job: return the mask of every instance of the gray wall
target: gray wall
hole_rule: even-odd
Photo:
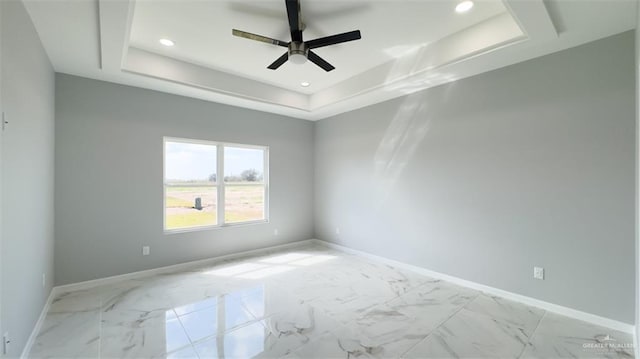
[[[0,334],[5,333],[3,329],[2,300],[3,284],[3,278],[2,271],[3,267],[2,260],[2,252],[3,235],[2,230],[3,226],[2,221],[3,217],[2,212],[3,203],[2,196],[2,188],[3,166],[2,156],[3,140],[3,134],[0,130]],[[4,104],[2,93],[2,87],[3,80],[2,76],[3,42],[3,23],[4,23],[2,14],[3,7],[0,3],[0,116],[4,111]],[[2,357],[1,353],[0,357]]]
[[[271,114],[212,103],[136,88],[59,74],[56,79],[56,227],[55,263],[56,285],[120,274],[312,238],[313,234],[313,123]],[[163,233],[163,136],[168,136],[270,146],[270,223],[250,225],[168,235]],[[151,246],[151,255],[143,257],[140,250],[143,245]],[[279,236],[274,236],[274,229],[279,229]]]
[[[3,216],[2,213],[3,202],[2,197],[2,191],[3,163],[2,158],[3,138],[3,134],[0,130],[0,335],[4,332],[3,328],[2,303],[3,282],[2,267],[3,267],[2,260],[2,252],[3,235],[2,230],[3,226],[2,221]],[[3,51],[2,40],[4,36],[2,35],[4,30],[2,24],[4,23],[2,14],[3,7],[0,3],[0,116],[4,111],[4,104],[2,93],[2,85],[3,81],[2,74],[2,65]],[[2,357],[1,353],[0,357]]]
[[[12,340],[9,357],[19,356],[40,314],[53,283],[53,250],[54,216],[53,211],[54,177],[54,72],[30,19],[20,1],[1,1],[0,6],[2,10],[1,30],[2,38],[2,100],[9,124],[2,136],[2,212],[3,216],[2,235],[2,264],[1,311],[3,330],[9,332]],[[47,279],[44,288],[41,281],[44,273]]]
[[[315,128],[316,154],[316,234],[319,238],[494,287],[626,322],[634,323],[634,209],[635,135],[634,34],[630,32],[320,121]],[[543,266],[547,272],[545,281],[533,280],[533,266]]]
[[[640,342],[640,332],[639,328],[640,324],[640,155],[636,156],[636,198],[635,209],[636,229],[635,238],[636,272],[635,270],[636,280],[635,306],[636,344]],[[636,85],[636,153],[640,154],[640,4],[637,9],[637,21],[635,33],[635,63]],[[635,352],[636,356],[640,355],[640,348],[635,347]]]

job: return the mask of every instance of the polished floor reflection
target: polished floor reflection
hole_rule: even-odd
[[[553,357],[632,358],[631,335],[560,316],[532,307],[395,268],[360,257],[313,245],[282,252],[218,263],[212,266],[136,279],[60,294],[53,302],[29,356],[35,358],[398,358],[441,358],[458,357],[481,358],[549,358]]]

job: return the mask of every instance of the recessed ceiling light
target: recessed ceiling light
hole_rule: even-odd
[[[303,87],[309,87],[310,85],[310,83],[305,81],[306,82],[301,82],[300,86],[301,85]]]
[[[472,7],[473,9],[474,4],[472,1],[468,0],[460,2],[457,6],[456,5],[455,11],[459,13],[463,13],[469,11]]]
[[[160,44],[161,44],[165,46],[170,47],[175,45],[174,41],[173,41],[169,39],[164,38],[159,40]]]

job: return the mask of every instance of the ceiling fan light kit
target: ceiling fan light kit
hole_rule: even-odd
[[[283,47],[287,47],[288,51],[266,68],[275,70],[288,61],[297,64],[302,64],[309,60],[326,71],[332,71],[335,67],[323,59],[310,49],[318,48],[361,39],[361,34],[359,30],[352,31],[320,38],[308,41],[303,41],[302,33],[304,29],[301,18],[300,0],[285,0],[291,37],[292,41],[288,42],[250,33],[235,29],[232,30],[232,35]]]
[[[291,42],[289,45],[288,56],[288,60],[295,64],[304,64],[307,60],[308,53],[308,49],[305,43],[297,43]]]

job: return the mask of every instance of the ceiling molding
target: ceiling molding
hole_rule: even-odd
[[[332,105],[351,97],[365,95],[369,92],[379,89],[391,90],[403,88],[407,85],[416,90],[427,88],[453,79],[444,72],[439,71],[445,66],[468,59],[504,46],[526,40],[523,32],[510,14],[502,14],[430,44],[419,47],[401,57],[358,75],[343,83],[312,95],[311,108],[314,110]],[[421,82],[424,86],[415,86]],[[403,92],[398,95],[407,93]]]
[[[523,30],[528,38],[538,41],[551,40],[558,37],[557,29],[555,27],[548,11],[543,1],[517,0],[505,0],[504,3],[519,24],[521,29]]]
[[[128,50],[131,26],[133,19],[133,15],[135,4],[135,0],[102,0],[98,2],[100,39],[101,69],[105,71],[120,71]]]
[[[133,73],[169,81],[252,100],[275,104],[303,111],[309,111],[309,97],[303,94],[287,90],[224,72],[215,70],[135,48],[130,48],[122,70]]]

